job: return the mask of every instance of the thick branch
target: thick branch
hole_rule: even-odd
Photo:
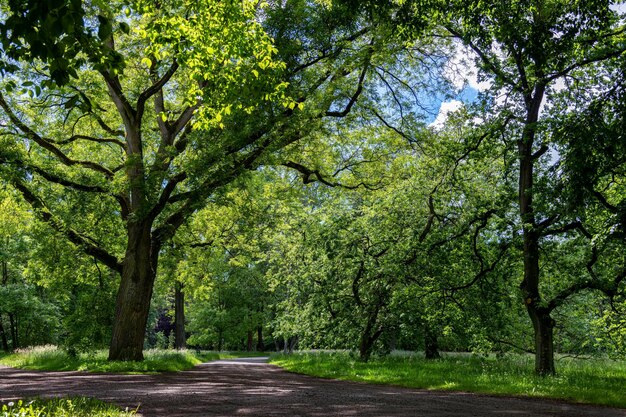
[[[153,96],[162,89],[165,85],[172,77],[175,73],[178,68],[178,64],[175,59],[172,65],[168,69],[163,76],[154,83],[140,94],[137,100],[136,109],[136,118],[140,120],[143,115],[145,108],[146,101]]]
[[[336,187],[348,189],[358,189],[359,187],[363,187],[371,190],[376,188],[362,182],[355,185],[346,185],[339,182],[330,181],[321,174],[317,169],[313,170],[293,161],[289,161],[282,164],[283,166],[294,169],[302,174],[302,179],[304,184],[308,184],[313,182],[318,181],[330,187]]]
[[[592,237],[590,233],[586,229],[580,221],[576,221],[565,225],[558,228],[551,229],[547,229],[541,234],[544,236],[548,236],[561,234],[566,233],[573,230],[579,230],[581,234],[583,234],[586,238],[591,239]]]
[[[111,143],[119,146],[126,151],[126,144],[118,139],[112,138],[98,138],[90,136],[84,135],[74,135],[69,138],[64,140],[52,142],[59,145],[65,145],[74,142],[78,140],[82,140],[94,142],[99,143]]]
[[[112,255],[104,249],[94,244],[92,239],[66,226],[50,212],[41,199],[28,188],[24,181],[12,177],[11,182],[16,189],[21,193],[24,198],[41,218],[45,222],[49,224],[57,231],[63,234],[73,243],[80,247],[86,254],[94,257],[110,268],[119,273],[122,271],[122,265],[115,256]]]
[[[1,92],[0,93],[0,106],[8,116],[12,123],[30,139],[56,156],[59,160],[59,161],[68,166],[79,165],[104,174],[106,177],[111,178],[114,176],[113,172],[107,168],[96,163],[89,161],[75,160],[70,158],[50,140],[42,137],[21,121],[13,111],[5,100]]]

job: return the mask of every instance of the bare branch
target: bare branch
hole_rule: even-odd
[[[351,96],[349,101],[342,111],[326,111],[324,115],[331,117],[345,117],[349,113],[361,94],[363,90],[363,86],[364,82],[369,66],[369,59],[368,61],[361,71],[358,81],[357,87],[353,95]]]

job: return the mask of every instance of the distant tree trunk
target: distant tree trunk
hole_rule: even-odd
[[[223,347],[223,330],[221,329],[219,329],[218,334],[218,342],[217,349],[218,351],[222,351]]]
[[[247,333],[247,351],[249,352],[253,351],[253,345],[254,347],[253,340],[253,332],[252,330],[248,330]]]
[[[361,334],[359,346],[359,357],[361,361],[366,362],[368,361],[371,355],[374,344],[383,332],[383,328],[379,327],[377,330],[373,330],[376,326],[377,320],[381,305],[377,304],[369,315],[366,325]]]
[[[183,284],[179,282],[176,282],[175,287],[175,348],[179,350],[186,348],[185,321],[184,304],[184,299]]]
[[[2,340],[2,346],[5,353],[10,351],[6,334],[3,324],[3,319],[0,313],[0,336]],[[2,286],[6,286],[8,282],[8,269],[6,261],[2,261]]]
[[[257,344],[256,349],[261,352],[265,350],[265,346],[263,336],[263,327],[258,325],[257,330]]]
[[[297,334],[289,339],[289,353],[293,353],[299,340],[299,338]]]
[[[399,328],[395,327],[391,329],[388,341],[388,348],[390,352],[396,350],[397,346],[398,333],[398,329]]]
[[[143,360],[143,348],[146,328],[156,271],[159,248],[153,246],[151,236],[151,225],[144,223],[133,223],[128,226],[128,242],[122,268],[121,280],[116,302],[115,317],[109,354],[109,360],[124,360],[139,361]]]
[[[288,339],[286,336],[284,337],[283,338],[284,343],[283,348],[283,352],[284,354],[288,354],[289,352],[289,346]]]
[[[13,313],[9,313],[10,330],[12,341],[12,349],[14,350],[20,347],[19,344],[18,331],[17,324],[17,320],[14,314]]]
[[[424,333],[425,355],[425,359],[436,359],[440,358],[439,348],[438,343],[438,337],[437,332],[433,330],[432,326],[425,322],[424,327]]]
[[[2,344],[2,347],[5,352],[10,352],[10,351],[7,338],[3,324],[3,321],[2,314],[0,314],[0,336]]]

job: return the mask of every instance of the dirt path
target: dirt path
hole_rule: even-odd
[[[135,408],[139,405],[142,416],[312,416],[434,416],[441,417],[464,416],[579,416],[626,417],[626,410],[576,405],[555,401],[499,397],[461,393],[436,392],[327,380],[292,374],[265,363],[262,358],[219,361],[203,364],[189,371],[156,375],[130,375],[96,374],[77,372],[39,372],[0,368],[0,400],[44,396],[92,396],[127,407]]]

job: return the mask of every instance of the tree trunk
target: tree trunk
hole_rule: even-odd
[[[130,224],[128,230],[128,245],[123,263],[121,280],[116,302],[115,319],[113,326],[112,337],[109,353],[109,360],[136,361],[143,361],[143,348],[146,328],[156,271],[156,266],[158,259],[158,248],[152,248],[150,225],[140,224]]]
[[[10,330],[12,341],[12,349],[15,350],[20,347],[19,346],[18,331],[17,325],[17,321],[15,316],[13,313],[9,313]]]
[[[535,336],[535,371],[540,375],[551,375],[555,374],[553,339],[554,320],[552,319],[548,310],[544,308],[540,308],[528,307],[528,312],[531,318],[533,324]]]
[[[263,335],[263,327],[258,325],[257,330],[257,344],[256,349],[261,352],[265,350],[265,347]]]
[[[184,299],[183,284],[179,282],[176,282],[175,287],[175,348],[179,350],[186,348],[185,321],[184,306]]]
[[[5,353],[10,351],[6,334],[3,323],[2,315],[0,313],[0,336],[2,340],[2,346]],[[2,270],[2,286],[6,286],[8,282],[8,269],[6,260],[1,262]]]
[[[428,323],[424,323],[424,339],[425,351],[424,349],[426,359],[440,359],[440,354],[438,348],[438,336],[437,334]]]
[[[520,287],[528,313],[533,324],[535,335],[535,370],[537,374],[542,375],[554,374],[553,337],[553,322],[550,316],[550,311],[541,305],[541,299],[539,291],[540,273],[540,242],[541,232],[538,227],[534,210],[533,200],[534,164],[537,158],[533,154],[533,147],[541,103],[543,99],[544,85],[537,85],[535,89],[535,96],[527,98],[527,115],[521,139],[518,143],[518,153],[520,162],[519,175],[519,200],[520,218],[522,225],[523,233],[524,276]]]
[[[3,324],[3,319],[1,313],[0,315],[0,336],[2,344],[2,349],[6,352],[10,352],[8,341]]]
[[[293,353],[293,352],[295,349],[299,339],[298,335],[295,335],[289,339],[289,353]]]
[[[247,333],[247,351],[249,352],[253,351],[253,332],[252,330],[248,330]]]
[[[374,330],[382,304],[377,304],[372,311],[369,312],[369,316],[366,325],[361,334],[359,345],[359,356],[361,361],[366,362],[369,360],[374,344],[383,332],[382,326],[375,331]]]

